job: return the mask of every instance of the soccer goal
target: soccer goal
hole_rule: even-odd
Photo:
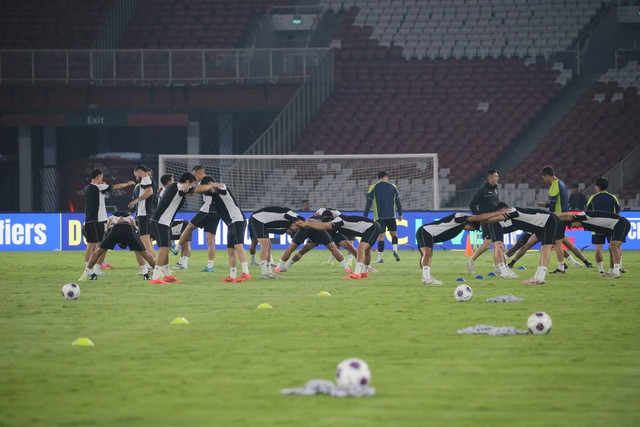
[[[245,210],[255,210],[267,206],[287,206],[293,209],[299,208],[302,200],[308,199],[312,208],[333,207],[346,211],[361,211],[365,204],[365,195],[369,187],[377,181],[377,172],[384,170],[389,174],[391,182],[397,185],[404,210],[438,210],[440,206],[438,190],[438,154],[373,154],[366,155],[159,155],[159,180],[163,174],[172,173],[176,179],[184,172],[190,172],[195,165],[203,165],[207,174],[228,185],[236,198],[240,207]],[[196,210],[199,206],[199,199],[189,198],[186,210]]]

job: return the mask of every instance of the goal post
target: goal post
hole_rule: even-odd
[[[357,155],[170,155],[159,155],[159,180],[162,175],[172,173],[177,180],[182,173],[191,171],[195,165],[204,165],[206,174],[228,185],[242,209],[250,211],[269,206],[288,206],[295,210],[303,200],[308,199],[312,208],[333,207],[346,211],[361,211],[365,204],[365,195],[369,187],[377,181],[377,173],[384,170],[389,173],[390,181],[398,187],[403,210],[439,210],[438,154],[379,154]],[[200,201],[189,197],[185,206],[185,210],[198,210]]]

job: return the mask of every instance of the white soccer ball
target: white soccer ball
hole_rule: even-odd
[[[81,293],[80,287],[77,284],[73,283],[66,283],[62,288],[61,292],[63,297],[68,300],[74,300],[80,297]]]
[[[371,378],[371,373],[367,364],[364,360],[357,358],[350,358],[339,363],[337,367],[335,376],[337,385],[345,387],[350,386],[360,386],[369,385]]]
[[[473,293],[472,288],[465,284],[464,284],[457,286],[454,292],[454,296],[457,301],[460,302],[466,302],[472,299]]]
[[[533,334],[539,335],[544,334],[548,334],[552,327],[552,321],[549,315],[544,312],[535,312],[528,318],[527,323],[528,330]]]

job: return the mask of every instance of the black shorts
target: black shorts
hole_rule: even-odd
[[[88,243],[100,243],[104,239],[106,222],[88,222],[90,223],[85,223],[83,228],[87,244]]]
[[[380,229],[381,229],[380,233],[385,233],[387,229],[390,231],[397,231],[397,223],[395,218],[380,218],[375,221],[380,225]]]
[[[169,247],[171,243],[171,228],[154,220],[151,220],[150,223],[156,237],[157,242],[159,247]]]
[[[210,233],[215,235],[216,234],[220,218],[217,214],[213,213],[198,211],[194,217],[189,221],[198,228],[201,228]]]
[[[491,232],[492,226],[493,224],[488,223],[486,224],[481,224],[482,239],[484,240],[487,239],[491,239]]]
[[[558,218],[558,226],[556,230],[556,240],[559,240],[564,239],[565,235],[566,226],[565,222],[561,221]]]
[[[130,251],[145,251],[145,248],[133,226],[129,224],[115,224],[107,234],[99,247],[102,249],[106,249],[113,250],[117,244],[121,245],[128,246]]]
[[[244,235],[246,227],[246,223],[243,219],[243,221],[237,221],[232,223],[228,226],[227,237],[227,248],[234,248],[235,245],[244,243]]]
[[[181,236],[184,231],[187,227],[189,223],[189,221],[185,220],[174,220],[171,224],[171,239],[175,240],[180,239]],[[191,240],[190,238],[187,240]]]
[[[626,242],[626,237],[630,230],[631,226],[629,221],[627,218],[621,217],[617,224],[614,227],[609,241],[617,241]]]
[[[312,243],[325,245],[326,246],[333,242],[332,236],[328,232],[324,230],[319,230],[308,228],[297,231],[292,238],[292,242],[298,245],[302,244],[308,238]]]
[[[602,245],[611,240],[611,236],[598,233],[593,233],[592,236],[591,240],[592,244],[597,245]]]
[[[144,215],[145,216],[140,216],[136,217],[136,218],[138,225],[140,236],[149,235],[151,234],[150,225],[149,226],[150,216]]]
[[[376,221],[362,234],[361,238],[360,243],[367,243],[372,246],[376,243],[377,239],[381,232],[381,226]]]
[[[251,239],[256,239],[269,238],[269,233],[266,228],[265,224],[259,221],[252,216],[249,219],[249,234]]]
[[[485,226],[488,229],[489,233],[489,238],[490,236],[492,242],[504,242],[504,234],[503,227],[498,223],[490,223],[486,224],[482,225],[484,231]]]
[[[535,233],[536,236],[541,245],[550,245],[554,244],[557,239],[559,234],[557,230],[559,226],[564,228],[564,223],[561,223],[557,216],[551,214],[548,219],[543,228],[543,229]]]
[[[523,232],[523,233],[518,239],[516,245],[520,247],[524,246],[532,236],[532,233],[528,232]]]
[[[416,233],[416,240],[419,248],[425,247],[432,248],[433,248],[433,236],[429,233],[422,227],[420,227]]]
[[[335,246],[339,246],[340,242],[347,240],[347,241],[352,240],[342,233],[338,232],[335,232],[330,234],[334,243],[337,245]]]

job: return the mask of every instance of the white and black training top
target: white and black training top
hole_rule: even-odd
[[[211,193],[205,193],[202,195],[203,203],[199,211],[206,213],[217,213],[215,204],[213,201],[213,196],[214,192],[212,190]],[[211,176],[204,176],[202,180],[197,184],[203,185],[215,182]]]
[[[590,231],[602,234],[609,235],[622,217],[614,213],[603,211],[591,211],[583,212],[585,211],[576,213],[574,221],[578,221],[581,222],[584,229]]]
[[[332,226],[334,230],[341,229],[347,231],[352,235],[361,236],[369,229],[375,226],[375,221],[366,217],[360,216],[341,215],[337,217],[331,221]]]
[[[158,193],[158,197],[157,199],[159,205],[160,201],[161,200],[166,189],[164,186],[160,188]]]
[[[243,213],[237,204],[230,190],[224,184],[219,188],[217,188],[213,198],[217,212],[221,219],[228,225],[235,222],[244,221],[245,218]]]
[[[135,220],[128,211],[115,211],[112,215],[108,224],[109,229],[113,228],[116,224],[123,224],[132,226],[136,231]],[[125,222],[123,223],[119,222],[122,218]]]
[[[136,214],[138,217],[143,216],[152,215],[154,211],[154,193],[148,198],[143,200],[137,203],[136,208]],[[155,191],[151,178],[147,176],[142,179],[140,183],[140,195],[144,194],[147,188],[151,188]]]
[[[107,221],[107,214],[105,202],[105,194],[112,191],[113,187],[107,184],[95,184],[91,183],[84,188],[83,192],[85,199],[85,223],[96,222],[103,222]]]
[[[304,218],[300,216],[289,208],[285,207],[266,207],[254,212],[250,217],[264,225],[266,230],[273,233],[284,232],[290,227],[292,223],[299,220],[304,221]]]
[[[511,220],[512,226],[520,230],[527,231],[533,233],[541,232],[548,220],[551,214],[547,211],[538,209],[514,207],[508,209],[505,213],[505,220],[501,221],[501,224],[506,225],[507,221]]]
[[[163,225],[170,226],[177,212],[184,203],[184,199],[185,195],[193,191],[193,187],[189,188],[187,184],[177,183],[173,183],[166,188],[162,195],[161,199],[155,212],[152,217],[152,219]]]
[[[435,221],[422,226],[422,228],[432,236],[434,242],[442,242],[450,240],[458,235],[463,230],[466,219],[469,215],[464,213],[454,213]]]

